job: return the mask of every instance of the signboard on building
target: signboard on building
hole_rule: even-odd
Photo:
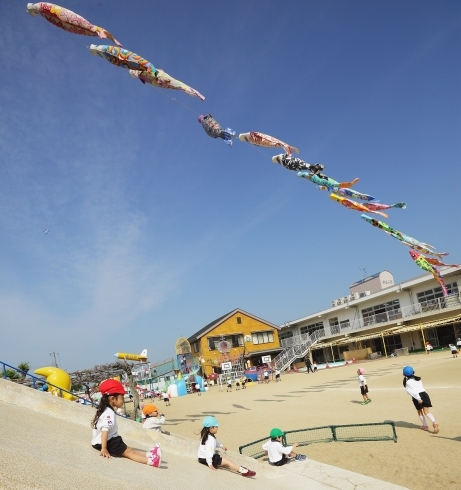
[[[271,356],[269,355],[265,356],[262,356],[262,363],[271,363]]]
[[[230,362],[225,362],[221,364],[221,367],[222,371],[228,371],[232,370],[232,363]]]

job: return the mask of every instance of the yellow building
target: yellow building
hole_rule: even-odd
[[[231,345],[231,350],[228,355],[230,360],[243,356],[247,367],[263,364],[263,356],[270,356],[274,358],[281,349],[278,333],[279,327],[240,309],[235,309],[210,323],[187,339],[190,343],[193,357],[201,358],[202,370],[203,374],[221,373],[221,363],[226,360],[217,348],[218,341],[227,340]]]

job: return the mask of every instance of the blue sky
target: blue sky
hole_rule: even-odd
[[[384,203],[407,202],[407,210],[390,210],[388,224],[449,254],[450,261],[461,262],[459,217],[461,136],[461,5],[458,1],[298,2],[215,1],[175,2],[66,1],[65,6],[110,31],[125,46],[204,94],[204,102],[179,92],[166,91],[189,109],[129,76],[128,72],[92,55],[85,46],[105,43],[97,38],[69,35],[6,1],[0,0],[0,261],[0,360],[12,364],[28,361],[35,367],[50,364],[50,351],[59,352],[63,368],[72,370],[112,361],[116,351],[138,352],[147,347],[151,362],[173,356],[175,339],[192,333],[237,306],[277,325],[328,307],[332,299],[348,294],[348,286],[366,272],[391,271],[397,282],[420,274],[404,246],[360,219],[360,214],[340,206],[309,182],[270,161],[280,150],[256,149],[237,140],[232,148],[205,135],[196,115],[209,113],[238,133],[259,130],[299,147],[302,160],[325,164],[325,173],[339,181],[361,178],[355,189],[374,195]]]

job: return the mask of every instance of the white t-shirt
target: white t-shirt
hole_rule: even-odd
[[[263,375],[265,376],[263,377],[268,377],[268,372],[266,371],[264,371]]]
[[[269,461],[272,463],[275,463],[281,460],[284,454],[287,455],[291,453],[293,447],[291,446],[284,447],[280,442],[270,440],[262,445],[262,449],[268,452]]]
[[[280,375],[280,370],[276,370],[275,373],[276,376]]]
[[[424,385],[423,387],[422,381],[418,381],[414,379],[407,379],[405,388],[407,393],[408,394],[414,398],[418,400],[420,400],[421,399],[419,393],[424,392],[425,392]]]
[[[163,416],[157,417],[146,417],[146,419],[143,424],[143,428],[146,429],[152,429],[158,431],[156,432],[161,432],[161,427],[165,422],[165,416],[161,415]]]
[[[206,442],[204,445],[200,444],[198,452],[198,458],[206,459],[208,466],[212,466],[212,459],[218,447],[222,447],[222,444],[213,436],[209,434]]]
[[[101,432],[108,432],[108,440],[118,436],[117,416],[111,407],[107,407],[105,411],[102,413],[97,422],[96,427],[93,431],[92,445],[101,444]]]
[[[457,346],[461,346],[461,339],[458,339],[457,344]]]
[[[363,375],[359,375],[358,378],[358,382],[359,386],[368,385],[367,384],[366,379]],[[362,384],[363,382],[363,385]]]

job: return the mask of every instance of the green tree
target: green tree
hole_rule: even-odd
[[[26,372],[27,374],[30,369],[30,365],[29,362],[22,362],[18,365],[18,369],[19,369],[24,372],[20,374],[20,376],[23,380],[26,376]]]
[[[6,369],[6,374],[7,378],[11,380],[20,379],[21,377],[20,373],[17,372],[17,371],[10,369]]]

